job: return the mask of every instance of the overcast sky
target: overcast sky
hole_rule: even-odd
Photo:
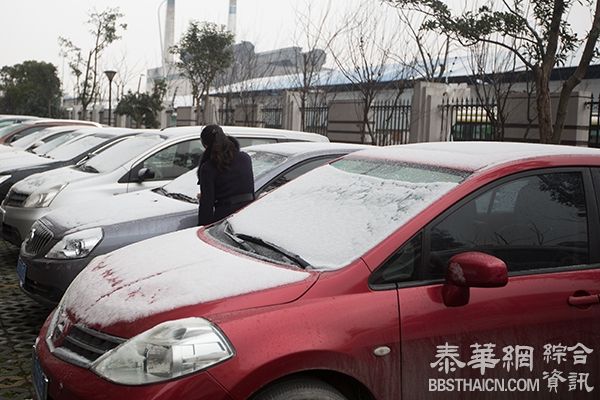
[[[158,11],[163,0],[20,0],[16,1],[2,0],[0,30],[0,66],[17,64],[27,60],[49,61],[57,66],[61,79],[63,75],[63,61],[59,54],[58,37],[62,36],[70,39],[81,48],[90,49],[91,36],[85,23],[90,10],[102,11],[108,7],[119,7],[128,26],[121,40],[113,44],[107,51],[102,63],[102,69],[118,69],[129,87],[136,87],[140,74],[151,68],[160,66],[160,43]],[[237,0],[237,32],[236,41],[249,40],[255,43],[258,51],[293,45],[297,10],[304,10],[307,0]],[[191,19],[227,24],[229,0],[176,0],[175,27],[176,42]],[[331,18],[337,22],[355,0],[330,0],[332,5]],[[329,0],[312,0],[311,5],[316,15],[321,12]],[[67,86],[72,79],[66,66],[64,78]],[[161,13],[160,24],[164,31],[164,7],[160,8]]]
[[[164,0],[1,0],[0,39],[0,66],[17,64],[27,60],[49,61],[57,66],[59,75],[67,88],[73,87],[74,79],[59,54],[58,36],[66,37],[85,50],[90,50],[92,37],[89,33],[86,21],[91,10],[103,11],[108,7],[119,7],[125,16],[123,20],[129,25],[121,40],[113,44],[106,52],[101,65],[102,70],[113,69],[118,71],[117,82],[125,81],[126,87],[135,89],[141,74],[145,73],[147,69],[160,66],[161,60],[158,10]],[[332,31],[343,23],[344,17],[363,0],[237,0],[237,32],[236,41],[248,40],[254,43],[258,51],[268,50],[300,44],[294,38],[298,29],[296,22],[298,12],[306,12],[307,4],[311,4],[311,15],[320,16],[327,5],[331,4],[329,19]],[[227,24],[229,0],[176,0],[175,33],[176,42],[192,19]],[[575,26],[589,28],[589,11],[584,8],[571,13],[571,21],[576,20]],[[459,7],[472,7],[475,2],[466,0],[449,0]],[[161,8],[160,24],[164,31],[164,4]],[[374,4],[380,0],[370,0]]]

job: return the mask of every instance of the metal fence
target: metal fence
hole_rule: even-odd
[[[304,131],[311,132],[323,135],[327,135],[327,130],[329,107],[327,106],[321,106],[317,107],[308,107],[304,108]]]
[[[495,110],[496,107],[494,99],[488,99],[481,101],[478,99],[466,98],[457,99],[453,98],[451,99],[443,100],[441,106],[441,137],[447,140],[458,141],[476,141],[493,140],[496,138],[495,133],[495,128],[491,118],[488,114],[488,110]]]
[[[377,102],[372,105],[372,109],[374,121],[375,139],[375,144],[382,146],[408,143],[409,139],[410,122],[411,106],[410,102],[407,100],[402,102],[394,101],[387,101]]]
[[[283,109],[280,107],[274,108],[268,107],[270,108],[263,108],[262,110],[263,122],[265,127],[268,128],[281,129],[283,125]]]
[[[591,100],[588,104],[590,109],[589,116],[589,126],[588,147],[600,148],[600,126],[599,122],[600,110],[600,95],[596,100],[592,94]]]

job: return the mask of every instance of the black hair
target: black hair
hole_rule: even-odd
[[[205,151],[200,162],[200,166],[209,160],[216,166],[217,170],[221,172],[225,170],[229,167],[235,156],[235,154],[239,149],[239,144],[236,140],[226,135],[225,134],[220,126],[216,125],[208,125],[201,131],[201,137],[202,143],[205,147]]]

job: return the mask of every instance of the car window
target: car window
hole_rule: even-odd
[[[197,166],[204,149],[199,138],[193,140],[187,141],[172,145],[154,154],[143,161],[136,169],[147,168],[154,172],[154,177],[148,181],[169,180],[174,179]]]
[[[271,191],[284,184],[332,160],[339,157],[338,155],[331,155],[331,156],[314,159],[307,161],[293,167],[271,181],[263,190],[264,193]]]
[[[429,242],[429,259],[424,261],[425,271],[418,271],[421,261],[421,234],[417,235],[398,250],[371,276],[371,283],[378,284],[415,280],[434,280],[443,279],[448,261],[455,254],[470,251],[481,251],[502,259],[507,265],[509,273],[585,264],[589,263],[586,201],[582,176],[579,172],[536,175],[513,180],[493,188],[476,197],[430,227]]]
[[[246,152],[250,157],[252,161],[252,165],[253,173],[255,179],[260,176],[266,172],[271,170],[280,165],[288,159],[288,157],[281,154],[263,151],[257,151],[251,150]]]

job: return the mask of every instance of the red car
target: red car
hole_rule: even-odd
[[[60,304],[46,322],[35,345],[33,376],[38,399],[247,399],[264,400],[303,399],[332,400],[441,398],[446,399],[508,398],[513,399],[597,399],[600,386],[600,150],[535,144],[450,142],[407,145],[356,152],[313,171],[279,188],[227,219],[206,228],[194,228],[150,239],[96,258],[72,283]]]

